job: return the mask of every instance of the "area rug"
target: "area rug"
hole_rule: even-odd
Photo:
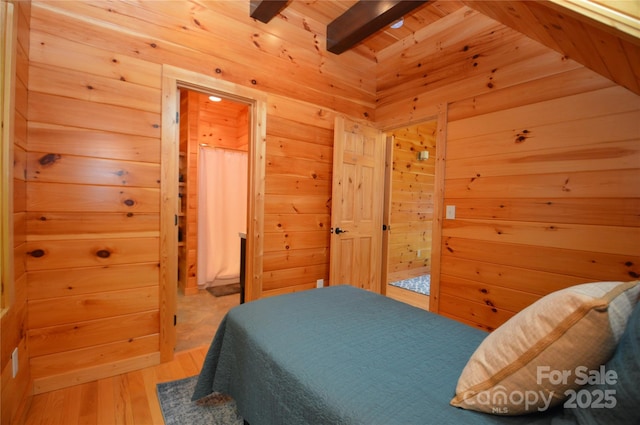
[[[240,283],[232,283],[234,284],[223,285],[208,287],[206,289],[209,293],[217,297],[227,296],[228,295],[239,294],[241,289],[240,287]]]
[[[395,282],[390,282],[391,285],[423,294],[428,296],[430,293],[430,275],[423,275],[417,277]]]
[[[188,378],[157,384],[157,393],[165,423],[167,425],[207,425],[211,424],[222,425],[243,425],[244,421],[237,413],[235,401],[220,394],[216,394],[193,403],[191,399],[197,380],[197,375]]]

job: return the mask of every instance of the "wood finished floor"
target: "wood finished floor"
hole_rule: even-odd
[[[215,297],[205,290],[201,290],[196,294],[187,296],[179,294],[177,298],[177,322],[176,331],[177,335],[176,352],[178,352],[204,345],[209,345],[222,319],[229,309],[239,304],[240,298],[240,294],[231,295],[220,297]]]
[[[216,298],[205,291],[201,291],[196,295],[178,297],[178,317],[176,354],[173,361],[136,371],[92,382],[34,396],[23,423],[30,425],[34,424],[71,425],[81,424],[112,425],[128,424],[143,425],[160,425],[164,424],[156,392],[157,383],[198,375],[209,345],[221,320],[228,310],[239,303],[239,295],[234,295]]]

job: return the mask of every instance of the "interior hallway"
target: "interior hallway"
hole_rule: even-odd
[[[240,299],[240,294],[236,294],[219,297],[212,296],[207,290],[199,290],[197,294],[186,296],[182,294],[178,290],[177,303],[177,323],[176,328],[177,338],[175,352],[179,352],[202,346],[208,346],[211,342],[220,323],[226,313],[233,307],[239,305]]]

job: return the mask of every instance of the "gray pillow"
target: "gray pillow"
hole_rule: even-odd
[[[625,330],[612,357],[605,365],[605,371],[615,371],[617,375],[616,383],[611,379],[607,382],[584,386],[581,390],[589,391],[590,395],[603,394],[608,394],[609,401],[615,400],[615,407],[611,408],[603,407],[599,408],[591,407],[567,408],[565,403],[565,412],[571,411],[580,425],[615,425],[640,424],[640,409],[638,405],[640,399],[640,304],[637,304],[627,323]],[[602,402],[607,405],[606,397]],[[587,400],[588,396],[581,400]]]

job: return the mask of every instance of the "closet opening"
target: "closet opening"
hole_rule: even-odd
[[[250,105],[216,94],[178,87],[179,103],[178,214],[178,280],[177,289],[176,352],[209,344],[221,320],[228,310],[244,300],[244,269],[244,254],[240,251],[246,247],[248,187],[248,159],[250,146],[251,120]]]

